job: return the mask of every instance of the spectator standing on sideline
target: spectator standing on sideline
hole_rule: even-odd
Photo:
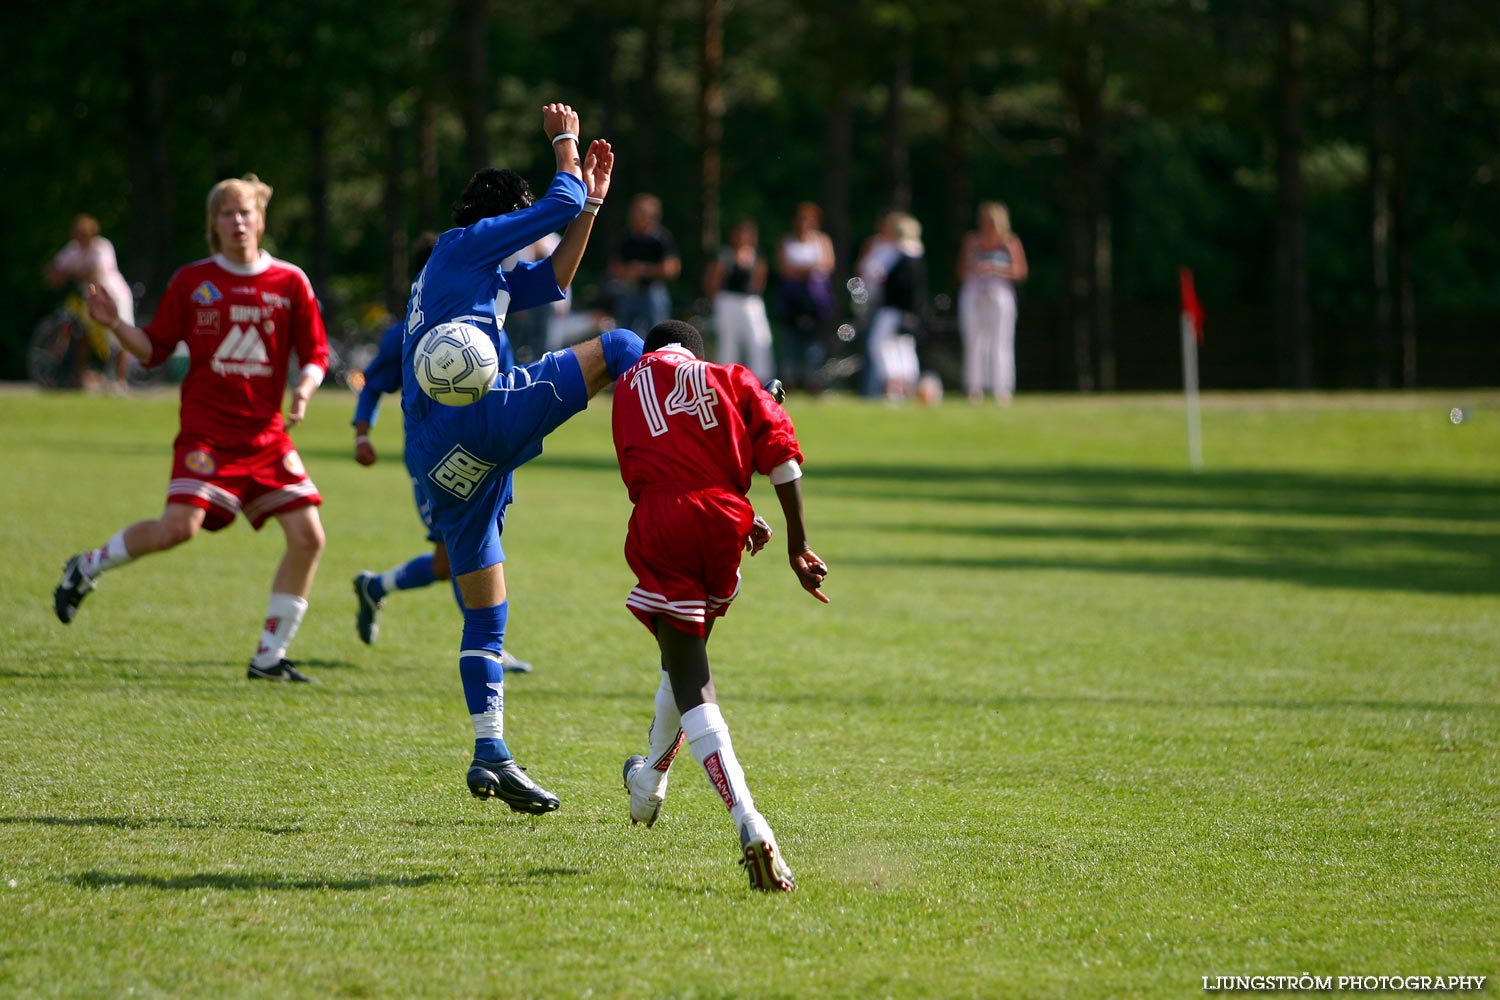
[[[728,242],[705,270],[705,290],[712,300],[717,345],[716,362],[720,364],[745,364],[763,383],[773,377],[772,336],[763,296],[768,272],[767,262],[759,250],[757,227],[751,219],[741,219],[730,229]]]
[[[1027,277],[1027,263],[1021,240],[1012,232],[1007,206],[993,201],[980,204],[977,215],[977,231],[966,234],[960,251],[958,268],[960,281],[959,314],[963,347],[964,389],[971,401],[980,401],[988,390],[998,404],[1009,404],[1015,390],[1014,338],[1017,313],[1015,285]]]
[[[789,563],[804,588],[821,602],[829,601],[820,589],[828,569],[807,542],[800,483],[802,456],[790,418],[746,368],[706,363],[701,335],[691,325],[673,320],[651,330],[639,361],[617,380],[612,413],[613,433],[622,476],[634,506],[625,543],[625,556],[638,581],[625,604],[656,637],[662,670],[649,737],[649,756],[631,755],[623,766],[632,822],[653,825],[661,808],[672,763],[684,739],[731,814],[752,889],[790,892],[796,885],[768,823],[756,808],[717,701],[705,646],[713,626],[739,592],[741,552],[757,553],[771,535],[769,525],[756,516],[747,498],[753,472],[769,475],[786,519]]]
[[[515,469],[541,453],[545,436],[587,406],[588,400],[638,359],[642,342],[633,332],[619,329],[501,374],[487,394],[468,406],[443,406],[425,395],[412,378],[403,381],[406,467],[430,506],[434,526],[444,540],[464,610],[458,656],[460,679],[475,735],[474,756],[465,778],[472,795],[501,798],[514,811],[541,814],[558,808],[559,798],[534,783],[516,763],[504,738],[504,672],[501,654],[508,613],[501,535]],[[595,140],[581,165],[578,150],[578,115],[566,104],[545,105],[542,124],[555,152],[557,171],[548,191],[535,203],[519,208],[500,171],[486,168],[473,176],[453,209],[456,228],[443,233],[413,287],[408,305],[402,371],[410,370],[416,347],[427,332],[441,323],[463,320],[497,339],[510,303],[554,301],[562,296],[549,263],[505,273],[497,269],[501,260],[572,222],[587,232],[607,193],[613,157],[608,141]]]
[[[880,367],[879,359],[870,349],[871,322],[881,303],[881,297],[887,273],[901,257],[899,240],[896,234],[896,224],[901,214],[892,210],[881,213],[875,234],[867,238],[860,251],[855,270],[858,281],[854,298],[856,321],[859,325],[864,347],[864,373],[861,383],[861,395],[878,396],[884,392],[884,374]]]
[[[779,306],[785,332],[781,363],[782,376],[791,384],[804,389],[818,389],[817,374],[823,360],[823,332],[832,310],[831,276],[836,262],[831,238],[820,229],[822,211],[812,202],[802,202],[795,209],[790,230],[780,243],[777,260]]]
[[[325,539],[317,508],[322,501],[285,428],[304,419],[309,399],[327,373],[328,349],[323,322],[310,283],[300,268],[277,259],[261,248],[271,188],[252,174],[216,183],[207,198],[207,237],[213,256],[183,267],[171,279],[152,322],[142,330],[123,318],[113,297],[97,284],[89,289],[90,316],[113,331],[125,348],[147,365],[162,364],[184,340],[189,349],[189,366],[181,388],[180,422],[164,513],[159,519],[140,521],[116,533],[101,548],[70,557],[54,594],[55,613],[68,624],[103,572],[194,539],[200,529],[220,531],[242,512],[255,530],[274,517],[284,532],[286,549],[275,575],[258,647],[246,670],[248,678],[303,682],[311,679],[297,670],[285,654],[301,623]],[[280,412],[293,351],[302,363],[285,420]]]
[[[616,325],[641,334],[670,317],[671,301],[668,283],[680,275],[681,263],[673,236],[661,223],[662,208],[660,199],[654,195],[642,193],[635,196],[630,203],[627,232],[610,264],[609,273],[622,287],[616,309]]]
[[[120,271],[113,242],[101,235],[98,220],[91,215],[83,213],[76,216],[73,222],[70,241],[54,256],[47,270],[47,282],[55,289],[72,282],[85,299],[90,285],[96,285],[109,295],[122,322],[133,325],[135,321],[134,298],[129,284]],[[86,348],[102,361],[108,357],[110,350],[108,331],[99,328],[85,332],[89,342]],[[126,350],[116,351],[115,379],[118,386],[124,387],[131,356]],[[82,368],[86,364],[85,345],[75,344],[76,363]],[[82,380],[82,371],[74,373]]]
[[[888,400],[897,401],[913,397],[921,371],[915,343],[926,307],[927,288],[921,226],[915,218],[905,213],[895,213],[892,225],[898,253],[887,270],[880,295],[880,304],[872,320],[868,346],[883,382],[883,393]]]

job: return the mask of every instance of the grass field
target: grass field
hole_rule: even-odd
[[[159,509],[176,421],[173,397],[113,399],[0,393],[0,541],[11,565],[0,591],[0,987],[2,996],[701,997],[1162,997],[1200,995],[1215,975],[1500,975],[1500,394],[1209,397],[1204,417],[1206,470],[1186,471],[1180,412],[1167,397],[1024,398],[1010,408],[899,409],[842,399],[789,399],[804,444],[813,544],[831,565],[826,608],[802,594],[775,545],[745,566],[743,594],[711,643],[720,697],[753,790],[800,881],[795,895],[769,898],[747,890],[728,817],[698,767],[684,754],[662,820],[653,831],[628,825],[619,764],[643,746],[656,679],[653,642],[622,606],[631,581],[619,551],[629,507],[612,460],[606,401],[565,427],[521,477],[507,535],[512,649],[539,669],[508,681],[508,742],[563,808],[539,820],[471,799],[462,782],[472,736],[456,674],[456,613],[445,589],[395,595],[377,647],[358,644],[349,580],[360,568],[389,569],[424,545],[399,460],[400,420],[393,406],[375,432],[383,462],[367,470],[350,459],[350,396],[322,393],[296,439],[322,493],[329,545],[293,657],[323,681],[315,688],[245,682],[280,535],[235,528],[107,575],[70,627],[53,619],[49,596],[64,557]],[[752,496],[780,523],[765,483]]]

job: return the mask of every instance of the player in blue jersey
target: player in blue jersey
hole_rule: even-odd
[[[405,457],[409,473],[429,503],[435,527],[443,537],[465,610],[458,666],[475,734],[475,751],[466,782],[475,797],[499,797],[515,811],[539,814],[557,809],[559,798],[534,783],[515,762],[503,736],[503,639],[508,613],[501,535],[514,469],[541,453],[544,436],[587,406],[588,400],[639,359],[642,341],[629,330],[611,330],[601,336],[500,374],[489,393],[468,407],[442,406],[424,394],[413,378],[404,379]],[[481,170],[471,179],[453,210],[457,227],[441,235],[414,286],[408,306],[402,370],[410,371],[415,347],[427,331],[440,323],[463,320],[497,339],[511,304],[561,298],[551,267],[531,266],[502,272],[498,266],[509,255],[576,220],[588,228],[607,193],[613,158],[608,142],[596,139],[580,164],[577,114],[566,104],[544,106],[543,124],[556,156],[557,172],[546,193],[532,205],[513,211],[496,169]]]
[[[362,641],[372,645],[378,637],[381,611],[390,592],[425,588],[440,580],[451,580],[450,564],[445,544],[435,528],[425,496],[413,480],[414,500],[434,550],[417,556],[384,573],[360,572],[352,582],[357,601],[356,630]],[[355,458],[361,465],[374,465],[378,457],[368,434],[376,421],[382,395],[402,391],[402,345],[405,329],[405,318],[384,332],[376,355],[363,372],[365,381],[359,393],[352,423],[355,431]],[[555,285],[565,291],[572,282],[588,241],[593,215],[576,218],[546,260],[527,265],[538,269],[549,265],[555,274]],[[512,212],[533,204],[534,197],[525,179],[508,171],[500,171]],[[438,236],[429,232],[420,237],[412,253],[411,265],[415,281],[429,258]],[[497,346],[500,371],[507,371],[516,364],[507,331],[499,329]],[[502,651],[502,665],[507,672],[530,672],[532,667],[506,649]],[[529,306],[530,302],[513,298],[510,304],[510,315]],[[513,254],[501,263],[501,270],[512,270],[519,263]],[[607,180],[608,164],[602,170],[596,166],[594,178]],[[454,595],[462,609],[455,584]]]

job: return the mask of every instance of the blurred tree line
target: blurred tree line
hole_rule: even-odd
[[[0,203],[0,280],[12,307],[0,330],[0,377],[22,377],[28,331],[57,301],[40,276],[80,210],[98,216],[128,278],[144,287],[146,316],[175,267],[205,255],[203,199],[213,181],[252,170],[274,186],[267,246],[309,271],[333,330],[351,330],[379,306],[399,313],[406,297],[406,244],[419,230],[446,228],[448,206],[473,168],[491,163],[520,169],[540,191],[551,173],[539,105],[561,99],[581,110],[585,137],[610,137],[618,154],[617,178],[579,282],[585,300],[623,226],[625,199],[639,190],[660,194],[685,262],[675,302],[689,313],[703,263],[735,217],[754,217],[770,251],[800,200],[820,203],[844,274],[884,208],[907,208],[924,223],[937,321],[955,290],[954,256],[980,199],[1005,200],[1031,259],[1017,342],[1022,388],[1158,388],[1176,383],[1176,269],[1192,267],[1209,316],[1203,379],[1210,386],[1387,386],[1500,382],[1494,335],[1500,315],[1500,22],[1494,0],[612,0],[563,4],[511,4],[488,0],[139,1],[105,5],[59,0],[0,12],[9,51],[1,71],[7,110],[0,148],[11,195]]]

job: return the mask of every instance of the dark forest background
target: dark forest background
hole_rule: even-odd
[[[1005,200],[1032,262],[1016,338],[1021,389],[1159,389],[1177,384],[1177,268],[1192,267],[1209,318],[1202,352],[1205,387],[1376,387],[1500,384],[1500,5],[1493,0],[928,0],[655,0],[528,4],[475,0],[58,3],[9,5],[0,16],[4,116],[0,147],[8,197],[0,201],[0,287],[11,306],[0,328],[0,377],[22,378],[29,330],[59,299],[40,278],[80,210],[98,216],[148,314],[174,268],[205,255],[203,197],[215,180],[253,170],[274,186],[267,247],[308,270],[335,336],[373,336],[383,312],[404,306],[406,244],[421,229],[446,227],[447,207],[472,169],[490,163],[522,170],[539,190],[550,178],[550,150],[540,130],[540,104],[561,99],[580,109],[585,137],[609,137],[618,152],[616,183],[578,282],[578,300],[590,302],[633,192],[657,192],[685,258],[675,306],[692,316],[704,258],[736,216],[755,217],[768,250],[782,236],[796,201],[820,203],[844,273],[883,208],[906,207],[924,223],[934,304],[930,344],[939,355],[950,332],[954,255],[981,199]]]

